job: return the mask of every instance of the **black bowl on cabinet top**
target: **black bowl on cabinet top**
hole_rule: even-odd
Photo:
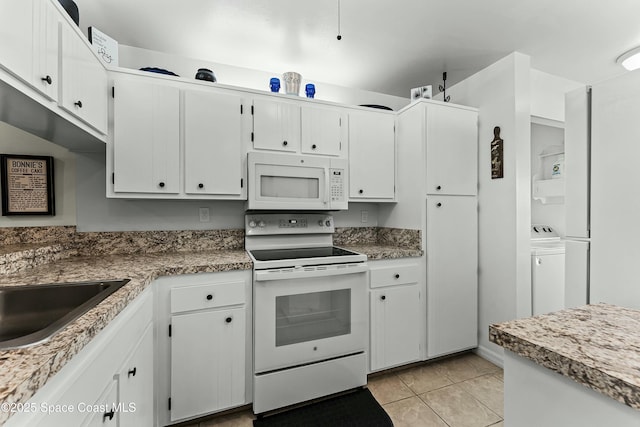
[[[79,12],[78,8],[76,4],[73,0],[59,0],[59,2],[63,7],[76,24],[77,25],[79,25]],[[21,1],[23,0],[18,0]]]

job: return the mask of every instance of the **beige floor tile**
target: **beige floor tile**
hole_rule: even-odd
[[[502,372],[502,368],[483,358],[473,353],[468,353],[462,357],[473,365],[480,371],[484,373],[493,373]]]
[[[504,418],[504,389],[503,382],[494,375],[486,375],[459,383],[461,387],[494,412]]]
[[[414,394],[400,379],[396,374],[390,374],[370,379],[367,385],[372,394],[381,405],[410,397],[414,395]]]
[[[253,426],[254,414],[249,410],[240,412],[219,417],[216,417],[200,422],[199,427],[249,427]]]
[[[400,378],[414,393],[419,394],[434,390],[454,383],[440,370],[436,364],[427,364],[396,373]]]
[[[384,410],[388,413],[392,420],[394,427],[447,427],[446,423],[443,422],[434,411],[430,408],[417,396],[409,398],[383,405]]]
[[[489,373],[488,367],[478,367],[471,362],[471,358],[466,355],[443,360],[435,363],[436,367],[453,382],[457,383]]]
[[[463,389],[460,385],[455,384],[443,388],[420,395],[419,397],[423,400],[451,427],[486,427],[502,420],[501,417],[496,414]]]

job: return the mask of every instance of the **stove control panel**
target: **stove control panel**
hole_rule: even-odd
[[[250,235],[305,234],[320,233],[331,233],[335,232],[333,218],[330,214],[289,213],[271,213],[269,214],[247,214],[245,217],[245,234]]]

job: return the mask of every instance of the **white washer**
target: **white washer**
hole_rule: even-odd
[[[560,310],[565,308],[564,299],[565,251],[565,243],[551,226],[535,224],[531,228],[532,292],[532,314],[537,315]]]

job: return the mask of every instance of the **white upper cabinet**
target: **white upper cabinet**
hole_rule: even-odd
[[[56,100],[58,95],[58,29],[60,21],[59,13],[49,1],[23,0],[19,1],[3,1],[0,16],[0,65],[21,79],[51,100]]]
[[[244,117],[248,117],[239,92],[209,88],[199,84],[123,72],[119,73],[113,72],[114,82],[113,117],[113,129],[107,151],[108,197],[182,199],[219,199],[246,200],[246,143],[248,133]]]
[[[179,89],[167,85],[151,83],[143,77],[133,77],[125,79],[117,80],[114,85],[113,174],[113,192],[176,194],[180,191],[179,167],[180,151],[179,119],[180,115]]]
[[[106,134],[107,128],[108,80],[106,70],[87,45],[85,40],[79,36],[74,28],[69,25],[61,25],[62,44],[61,48],[62,54],[61,64],[62,78],[62,85],[60,106],[102,133]]]
[[[230,195],[241,196],[244,191],[245,174],[244,159],[244,151],[242,141],[242,99],[238,95],[189,90],[184,91],[184,134],[185,156],[185,190],[186,194]]]
[[[428,104],[426,111],[426,180],[427,194],[458,195],[477,195],[477,154],[478,150],[477,123],[477,111],[444,105]]]
[[[290,152],[297,152],[300,147],[301,130],[300,125],[300,108],[299,104],[273,99],[260,97],[253,100],[252,112],[253,118],[253,131],[251,137],[254,149],[272,150]]]
[[[305,105],[301,109],[302,127],[301,151],[305,154],[315,154],[337,156],[341,156],[346,150],[346,144],[348,136],[347,115],[344,109]]]
[[[350,201],[395,201],[395,115],[376,111],[354,111],[349,114],[349,179],[350,183],[349,196]]]

